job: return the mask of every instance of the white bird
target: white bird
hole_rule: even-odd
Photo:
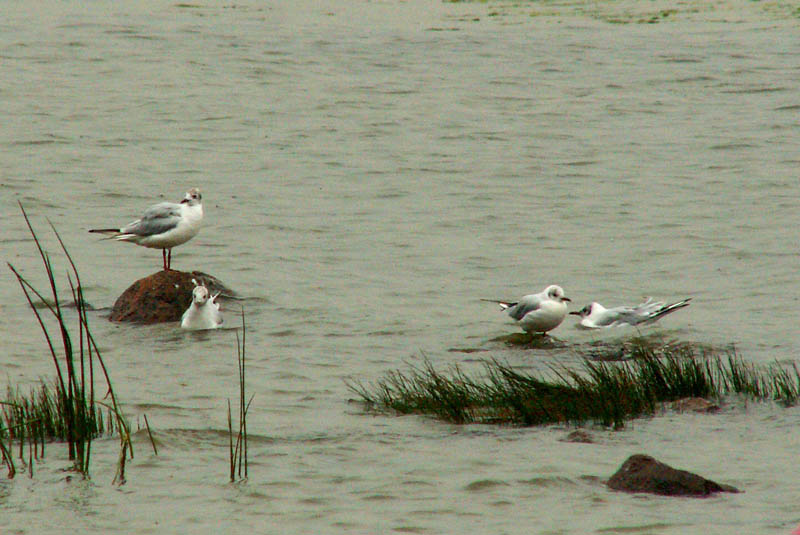
[[[221,314],[219,310],[220,305],[215,301],[220,294],[218,293],[212,296],[204,285],[196,285],[193,291],[192,298],[192,302],[189,307],[182,316],[181,327],[185,329],[196,330],[214,329],[219,327],[223,321]]]
[[[131,242],[144,247],[162,249],[163,265],[165,271],[171,268],[171,249],[190,240],[199,232],[203,216],[202,198],[199,188],[190,188],[180,203],[162,202],[149,207],[140,218],[121,228],[92,229],[88,232],[110,234],[109,239]]]
[[[557,285],[550,285],[541,292],[524,296],[518,302],[492,301],[499,303],[501,308],[519,324],[523,330],[529,333],[546,333],[561,324],[567,313],[567,306],[565,302],[571,301],[565,294],[563,289]]]
[[[592,302],[578,311],[569,312],[573,315],[577,315],[582,318],[578,326],[591,329],[609,328],[617,326],[645,324],[653,322],[674,311],[689,305],[691,298],[670,304],[666,304],[662,302],[655,302],[649,297],[646,301],[636,306],[621,306],[608,309],[596,302]]]

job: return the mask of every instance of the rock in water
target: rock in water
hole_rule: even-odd
[[[152,323],[180,321],[184,312],[192,302],[192,293],[195,286],[193,279],[203,283],[214,293],[221,292],[225,296],[232,296],[232,292],[226,288],[214,277],[198,271],[188,272],[171,270],[160,271],[137,281],[124,291],[114,304],[109,319],[113,321],[123,321],[152,324]]]
[[[563,442],[578,443],[592,444],[595,442],[591,434],[587,431],[582,429],[578,429],[571,432],[565,438],[559,439]]]
[[[720,484],[684,470],[675,469],[647,455],[637,454],[628,458],[614,475],[608,480],[607,485],[611,489],[629,492],[644,492],[672,496],[687,496],[704,497],[716,492],[740,492],[736,488],[729,485]]]
[[[685,398],[674,401],[671,405],[672,409],[681,412],[699,412],[712,413],[720,411],[720,406],[702,398],[694,397]]]

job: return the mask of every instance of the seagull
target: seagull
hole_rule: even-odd
[[[662,302],[654,302],[650,297],[646,301],[636,306],[621,306],[608,309],[596,302],[592,302],[578,311],[573,311],[568,314],[581,316],[579,326],[588,329],[597,329],[628,325],[636,325],[650,323],[674,311],[689,305],[691,298],[667,305]]]
[[[567,306],[565,302],[571,301],[565,294],[563,289],[557,285],[550,285],[541,292],[524,296],[518,302],[492,301],[498,303],[502,309],[510,316],[528,333],[546,333],[561,324],[567,313]]]
[[[199,284],[193,279],[196,285],[192,294],[192,302],[189,307],[182,316],[181,327],[190,330],[201,330],[218,328],[222,324],[223,320],[219,309],[220,305],[215,301],[220,294],[219,292],[211,297],[208,290],[203,284]]]
[[[92,229],[88,232],[108,234],[110,239],[131,242],[144,247],[162,249],[163,265],[165,271],[170,270],[172,248],[188,241],[194,237],[199,231],[203,217],[202,197],[199,188],[191,188],[186,193],[183,199],[178,203],[162,202],[149,207],[140,218],[121,228]]]

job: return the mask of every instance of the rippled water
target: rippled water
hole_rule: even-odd
[[[52,447],[34,478],[0,479],[4,533],[39,533],[69,525],[91,533],[239,532],[312,533],[787,533],[797,522],[797,409],[732,401],[719,415],[663,415],[633,422],[623,431],[594,430],[598,444],[564,444],[565,426],[526,429],[447,425],[420,417],[366,416],[343,381],[350,376],[368,382],[425,356],[440,368],[456,363],[473,372],[490,355],[529,369],[581,361],[571,345],[624,336],[581,332],[570,318],[553,333],[566,348],[546,350],[510,348],[493,339],[516,330],[485,298],[514,298],[558,282],[579,307],[593,299],[611,305],[635,302],[646,294],[661,299],[693,298],[692,306],[664,319],[653,331],[671,339],[736,346],[746,360],[764,364],[795,359],[798,351],[798,143],[800,139],[800,43],[795,12],[777,3],[688,4],[674,14],[631,4],[533,4],[347,1],[324,6],[311,3],[260,4],[40,3],[8,10],[0,24],[1,195],[2,256],[40,285],[45,282],[16,201],[25,205],[62,271],[67,271],[44,218],[51,220],[74,255],[95,311],[92,322],[120,398],[134,421],[146,413],[161,446],[156,457],[140,431],[125,487],[112,487],[115,440],[97,442],[90,482],[66,481],[62,448]],[[184,333],[176,325],[132,326],[106,322],[107,308],[130,283],[161,268],[160,252],[96,239],[87,228],[126,223],[156,200],[178,200],[191,185],[204,190],[206,223],[198,238],[174,251],[173,267],[211,272],[246,297],[225,305],[227,331]],[[747,491],[696,502],[610,493],[603,484],[629,454],[641,452]],[[9,272],[0,285],[3,371],[12,385],[53,376],[40,332]],[[237,397],[235,335],[240,303],[247,313],[251,436],[249,481],[227,484],[226,399]]]

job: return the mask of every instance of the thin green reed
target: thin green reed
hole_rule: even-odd
[[[238,428],[235,443],[230,398],[228,402],[229,459],[230,477],[231,482],[235,482],[237,477],[240,479],[248,477],[248,441],[246,420],[250,405],[255,395],[252,395],[246,402],[246,327],[244,310],[242,310],[242,330],[241,341],[238,332],[236,333],[238,378],[239,386],[239,397]]]

